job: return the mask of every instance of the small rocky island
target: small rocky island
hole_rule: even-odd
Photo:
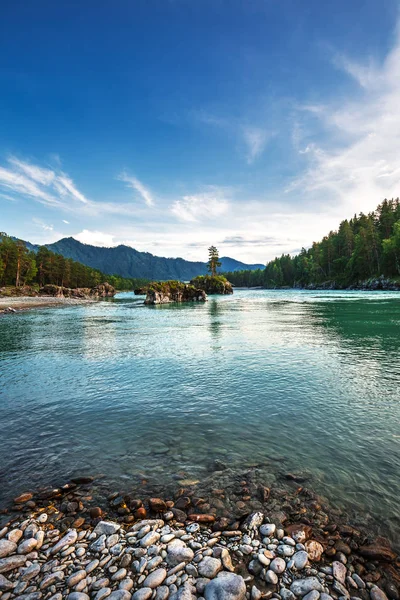
[[[146,294],[145,304],[149,305],[166,304],[174,302],[203,302],[207,301],[207,295],[218,294],[233,294],[232,286],[223,275],[213,276],[205,275],[197,277],[188,284],[178,281],[153,282],[144,288],[139,288],[135,290],[135,294],[140,295]]]
[[[144,303],[147,305],[151,305],[166,304],[174,302],[207,302],[207,296],[204,290],[197,288],[191,284],[187,284],[177,281],[167,281],[165,282],[154,282],[150,284],[144,289],[135,291],[135,293],[140,292],[146,292],[146,298]]]

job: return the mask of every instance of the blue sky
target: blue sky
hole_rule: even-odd
[[[126,244],[161,255],[205,259],[210,243],[217,245],[221,254],[252,262],[263,262],[282,252],[294,252],[318,239],[356,211],[370,211],[385,197],[400,196],[400,64],[399,1],[389,0],[192,0],[124,0],[106,1],[3,0],[0,33],[0,229],[39,244],[71,235],[84,242],[105,245]]]

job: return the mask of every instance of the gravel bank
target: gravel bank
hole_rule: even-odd
[[[381,540],[381,545],[361,547],[353,541],[360,538],[360,532],[343,527],[350,543],[345,543],[337,531],[334,546],[316,537],[312,525],[300,522],[284,525],[272,513],[256,511],[248,515],[233,529],[227,526],[220,528],[212,515],[203,513],[193,514],[183,522],[174,508],[174,502],[155,498],[149,500],[147,511],[155,513],[156,518],[132,518],[128,524],[122,516],[118,520],[105,520],[101,507],[93,507],[84,512],[83,501],[91,498],[84,493],[58,507],[51,503],[45,508],[38,508],[28,513],[28,507],[34,504],[31,492],[13,500],[21,513],[12,517],[0,531],[0,600],[91,600],[196,600],[257,600],[274,598],[281,600],[399,600],[397,555]],[[67,528],[64,511],[72,513],[73,526]],[[140,515],[147,510],[140,505],[136,511]],[[68,497],[68,483],[65,490]]]
[[[19,297],[0,297],[0,313],[11,313],[36,308],[40,308],[56,306],[70,305],[74,305],[91,302],[94,302],[94,300],[68,298],[47,296],[41,297],[36,297],[23,296]]]

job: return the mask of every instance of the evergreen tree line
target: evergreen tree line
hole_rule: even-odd
[[[332,231],[319,242],[315,243],[308,249],[303,248],[299,254],[293,257],[284,254],[267,263],[265,269],[225,273],[228,280],[236,286],[260,286],[271,288],[286,286],[296,287],[333,282],[339,287],[344,287],[382,275],[386,277],[396,279],[400,277],[400,199],[383,200],[374,213],[355,215],[352,219],[341,221],[338,231]]]
[[[106,275],[100,271],[84,265],[78,262],[51,251],[44,246],[40,247],[37,253],[29,250],[23,241],[14,239],[4,233],[0,233],[0,286],[8,285],[19,287],[26,285],[32,285],[41,287],[47,284],[52,284],[71,288],[84,287],[93,287],[106,281],[119,290],[131,290],[149,282],[145,279],[130,279],[114,275]]]

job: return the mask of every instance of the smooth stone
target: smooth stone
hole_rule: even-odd
[[[17,550],[18,554],[28,554],[33,551],[36,547],[38,543],[38,541],[34,538],[29,538],[20,543]]]
[[[116,533],[120,530],[121,526],[119,524],[109,521],[100,521],[96,526],[93,532],[97,535],[104,535],[109,536]]]
[[[340,583],[344,585],[346,579],[347,569],[344,564],[338,561],[334,561],[332,564],[333,575],[335,579],[337,579]]]
[[[288,536],[284,536],[282,540],[284,544],[286,544],[294,547],[296,546],[296,542],[292,537]]]
[[[284,544],[280,545],[279,545],[277,550],[280,555],[287,557],[289,557],[293,555],[295,551],[294,547],[290,545]]]
[[[33,563],[33,564],[24,569],[20,577],[21,581],[27,581],[34,578],[40,573],[41,569],[41,565],[37,563]]]
[[[169,590],[168,586],[164,585],[161,586],[156,589],[156,594],[154,600],[167,600],[169,595]]]
[[[96,594],[93,600],[103,600],[111,594],[111,589],[108,587],[107,587],[100,589]]]
[[[151,597],[153,593],[153,589],[148,587],[145,587],[138,590],[133,594],[132,599],[133,600],[149,600]]]
[[[19,529],[15,529],[11,531],[10,531],[7,536],[8,540],[13,542],[18,543],[22,537],[23,536],[23,532]]]
[[[278,578],[277,574],[273,571],[272,570],[268,570],[265,575],[265,581],[271,584],[276,585],[278,582]]]
[[[310,591],[315,590],[322,592],[324,591],[323,587],[319,580],[315,577],[308,577],[308,578],[296,580],[291,584],[290,589],[296,596],[300,596],[302,597],[309,593]]]
[[[176,546],[170,547],[170,544],[168,547],[166,560],[169,565],[173,566],[177,565],[182,562],[191,562],[194,557],[194,552],[189,548],[185,546]]]
[[[333,583],[332,588],[339,596],[343,596],[349,599],[350,595],[350,594],[345,586],[335,579]]]
[[[85,593],[81,592],[78,592],[74,591],[76,592],[71,592],[68,596],[68,600],[90,600],[90,597]]]
[[[77,539],[78,534],[77,534],[76,530],[70,530],[69,532],[60,539],[50,551],[52,555],[56,554],[67,547],[75,543]]]
[[[115,572],[111,578],[112,581],[120,581],[126,577],[127,575],[127,571],[125,568],[121,568]]]
[[[205,587],[203,593],[205,600],[244,600],[246,593],[246,585],[242,576],[231,573],[224,573],[209,582]]]
[[[264,524],[260,526],[259,530],[262,537],[270,537],[274,534],[276,529],[276,525],[271,523],[267,524]]]
[[[1,539],[0,542],[0,558],[2,558],[6,557],[11,554],[14,553],[17,548],[17,544],[15,542],[5,539]]]
[[[164,581],[167,576],[167,571],[163,568],[159,568],[149,574],[146,578],[143,583],[143,587],[147,587],[153,589],[161,585]]]
[[[90,545],[90,549],[95,552],[101,552],[105,549],[106,545],[106,536],[107,535],[103,534],[101,536]]]
[[[282,587],[279,592],[280,596],[281,596],[282,600],[296,600],[296,597],[289,589]]]
[[[303,600],[319,600],[320,596],[320,592],[316,590],[311,590],[310,592],[306,594],[303,598]]]
[[[14,588],[14,583],[8,580],[5,576],[1,575],[0,576],[0,591],[6,591],[10,590]]]
[[[74,587],[82,580],[87,576],[87,574],[86,570],[79,570],[72,574],[71,574],[67,580],[67,586],[70,587]]]
[[[197,566],[199,574],[202,577],[213,579],[218,573],[222,568],[222,564],[220,560],[216,558],[210,557],[205,557]]]
[[[42,524],[46,522],[48,518],[48,515],[46,513],[42,513],[38,516],[37,521]]]
[[[320,600],[333,600],[332,596],[331,595],[324,592],[320,594]]]
[[[387,596],[383,590],[382,590],[377,586],[373,586],[370,591],[370,594],[371,600],[387,600]]]
[[[279,574],[280,574],[284,572],[286,568],[286,563],[284,559],[277,557],[279,558],[275,558],[270,564],[269,567],[274,573]]]
[[[132,596],[130,592],[126,590],[122,589],[119,589],[114,591],[107,597],[111,600],[131,600]]]
[[[357,585],[359,589],[365,589],[366,585],[365,583],[357,573],[353,573],[352,576],[352,578]]]
[[[131,590],[134,584],[134,582],[131,578],[127,577],[121,581],[119,585],[119,589],[121,589],[129,591]]]
[[[301,570],[302,569],[307,565],[308,561],[308,556],[307,552],[303,551],[297,551],[293,556],[293,562],[294,566],[297,570]]]
[[[24,565],[27,559],[26,555],[14,555],[0,559],[0,574],[19,568]]]
[[[160,538],[160,534],[155,531],[151,531],[142,538],[140,542],[140,546],[145,548],[151,546],[151,545],[156,543]]]
[[[95,559],[90,562],[90,563],[86,565],[85,570],[87,574],[89,574],[94,570],[96,569],[99,564],[99,560],[97,559]]]
[[[55,571],[54,573],[50,573],[47,575],[45,577],[42,581],[40,585],[40,589],[43,590],[64,580],[65,575],[63,571]]]

